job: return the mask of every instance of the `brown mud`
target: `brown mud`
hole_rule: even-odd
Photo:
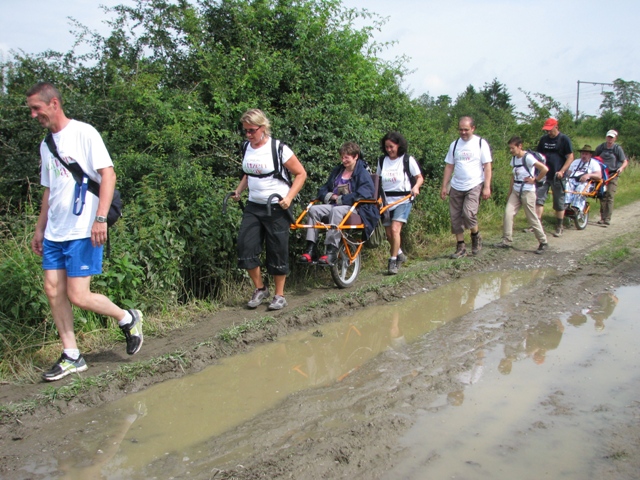
[[[536,319],[555,318],[562,312],[579,314],[582,306],[593,305],[602,295],[624,285],[640,285],[640,252],[637,239],[640,232],[640,202],[616,210],[613,225],[603,229],[592,220],[585,230],[567,229],[561,238],[549,237],[550,249],[542,256],[532,253],[537,245],[531,234],[516,234],[514,250],[492,249],[487,238],[480,256],[456,262],[442,258],[410,261],[396,278],[381,278],[381,272],[363,272],[351,292],[334,289],[328,276],[328,286],[287,295],[290,307],[273,315],[276,321],[259,331],[246,332],[238,342],[226,343],[215,337],[223,329],[266,316],[266,304],[255,311],[230,309],[203,318],[193,325],[159,338],[146,338],[142,351],[132,359],[126,356],[124,349],[86,354],[90,376],[117,369],[122,363],[148,360],[176,353],[174,361],[164,362],[152,373],[132,380],[116,379],[106,388],[89,390],[68,401],[64,400],[19,416],[5,416],[0,427],[0,478],[64,478],[54,465],[49,471],[23,471],[26,457],[45,457],[73,441],[66,437],[81,436],[82,432],[59,431],[55,426],[79,413],[85,413],[159,383],[198,372],[224,358],[244,352],[288,334],[316,328],[369,306],[381,306],[427,291],[433,291],[457,279],[483,272],[553,269],[557,274],[542,276],[526,287],[526,299],[521,293],[507,294],[491,307],[469,313],[429,333],[420,345],[409,345],[401,353],[403,364],[386,370],[385,365],[395,353],[383,353],[348,376],[327,386],[293,393],[275,407],[238,426],[204,442],[188,468],[171,454],[155,462],[153,469],[164,474],[158,478],[412,478],[422,478],[419,473],[393,473],[402,455],[401,438],[415,427],[419,413],[437,415],[439,401],[453,406],[460,401],[461,384],[471,382],[460,377],[479,362],[479,351],[493,345],[515,343]],[[610,411],[610,426],[598,431],[606,467],[599,466],[596,478],[636,478],[640,467],[640,396],[619,414]],[[35,398],[51,385],[0,385],[0,402],[5,405]],[[606,246],[626,249],[624,259],[612,265],[602,262],[584,263],[588,253]],[[569,415],[579,413],[579,408],[568,403],[562,391],[549,392],[545,405]],[[640,392],[640,375],[636,374],[627,390]],[[438,452],[424,459],[425,464],[438,460]],[[427,274],[420,274],[435,264],[443,266]],[[69,377],[53,385],[57,387],[73,382]],[[102,478],[96,472],[83,478]],[[472,474],[455,478],[480,478]],[[545,428],[545,420],[539,421],[538,428]]]

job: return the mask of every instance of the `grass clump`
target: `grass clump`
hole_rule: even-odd
[[[216,336],[219,340],[230,343],[239,339],[245,334],[252,331],[258,331],[263,329],[270,325],[274,324],[276,321],[275,317],[266,316],[259,319],[248,321],[220,331]]]

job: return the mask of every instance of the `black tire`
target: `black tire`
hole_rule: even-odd
[[[357,278],[361,267],[361,255],[358,255],[350,265],[349,259],[345,251],[345,245],[341,242],[335,264],[330,267],[331,274],[334,281],[339,288],[347,288],[353,285]]]
[[[574,218],[574,222],[576,229],[580,230],[584,230],[586,227],[588,223],[589,214],[587,210],[586,214],[585,212],[581,210],[576,212],[575,213]]]

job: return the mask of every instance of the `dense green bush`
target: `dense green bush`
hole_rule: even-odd
[[[392,62],[380,61],[372,33],[384,23],[375,15],[344,8],[339,0],[205,0],[191,1],[137,0],[133,6],[119,6],[106,11],[111,33],[106,38],[78,26],[78,40],[92,47],[87,56],[49,51],[35,55],[16,53],[0,66],[0,213],[13,228],[4,227],[0,239],[0,328],[7,329],[20,318],[35,325],[50,314],[41,288],[39,260],[28,250],[34,214],[24,212],[23,205],[39,204],[42,188],[31,188],[39,183],[38,144],[46,133],[30,118],[23,94],[37,81],[48,80],[60,87],[68,116],[93,124],[102,134],[114,162],[125,204],[124,217],[110,232],[112,254],[105,262],[106,274],[94,279],[95,287],[124,306],[141,305],[152,309],[195,298],[218,298],[225,287],[247,277],[235,268],[235,240],[241,211],[235,206],[222,216],[222,198],[237,185],[241,167],[239,117],[247,108],[260,107],[271,117],[274,135],[290,145],[310,174],[301,195],[303,203],[312,198],[338,160],[338,147],[347,140],[357,141],[373,169],[380,154],[380,138],[390,130],[402,131],[409,143],[409,151],[421,164],[427,178],[410,223],[411,240],[417,243],[449,229],[448,205],[439,198],[444,156],[457,135],[458,116],[471,114],[476,120],[478,133],[490,142],[496,159],[492,203],[505,204],[509,175],[506,142],[512,134],[521,134],[530,147],[537,143],[544,118],[555,114],[567,134],[576,131],[569,111],[544,94],[529,94],[529,113],[516,114],[506,87],[496,79],[480,88],[470,86],[454,100],[446,96],[412,98],[401,87],[406,70],[403,56]],[[640,151],[635,82],[621,82],[598,123],[584,121],[584,129],[604,135],[607,128],[619,128],[629,153]],[[363,16],[371,25],[357,29],[354,22]],[[294,235],[293,249],[298,248],[299,235]]]

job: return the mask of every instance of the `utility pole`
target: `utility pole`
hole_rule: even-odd
[[[607,86],[611,86],[615,85],[613,83],[591,82],[582,81],[578,80],[577,83],[577,90],[576,111],[576,121],[578,120],[579,112],[579,105],[580,85],[581,83],[585,84],[596,85]]]

